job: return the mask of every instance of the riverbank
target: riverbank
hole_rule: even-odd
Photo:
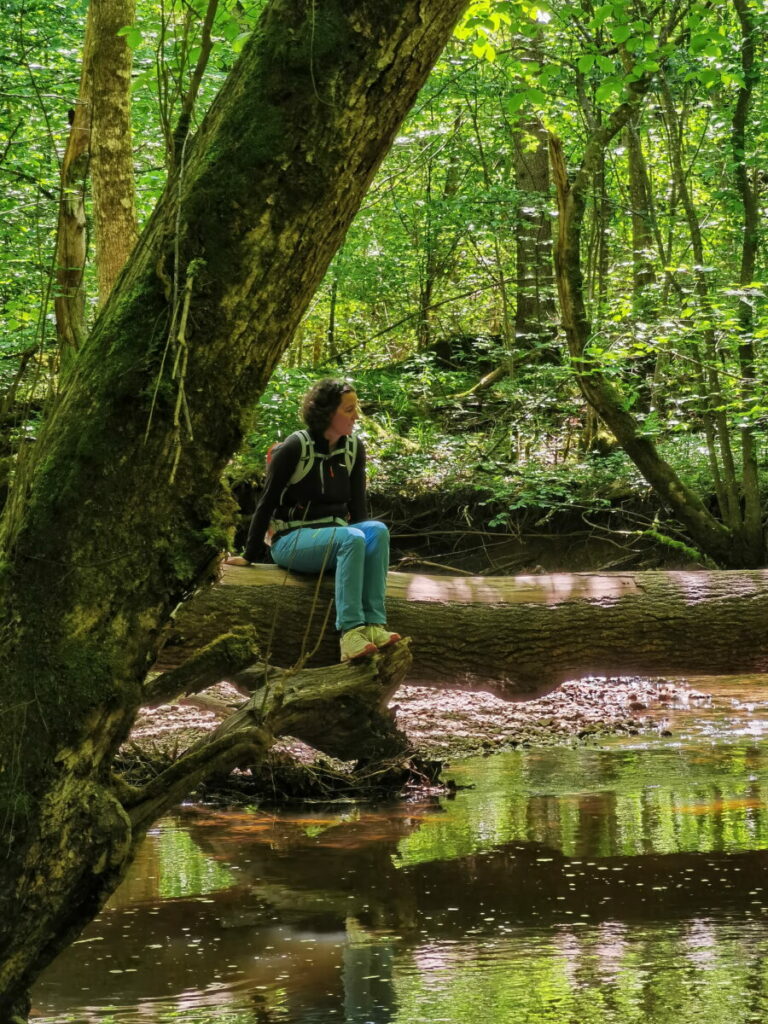
[[[215,781],[193,795],[199,799],[254,799],[265,793],[276,799],[298,797],[320,799],[355,792],[389,792],[436,783],[443,763],[474,755],[522,747],[590,744],[610,735],[637,735],[668,730],[662,710],[708,701],[707,695],[689,687],[683,679],[592,679],[566,683],[547,696],[529,701],[510,703],[483,692],[464,692],[409,686],[399,688],[392,705],[398,725],[408,738],[413,758],[407,765],[395,765],[366,774],[327,757],[291,738],[280,739],[264,766]],[[157,773],[200,737],[215,728],[244,699],[234,688],[223,682],[198,696],[141,712],[127,744],[123,747],[122,766],[133,782]]]

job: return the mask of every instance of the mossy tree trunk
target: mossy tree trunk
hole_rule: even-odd
[[[132,140],[131,93],[132,54],[125,36],[118,34],[120,29],[135,22],[135,0],[91,0],[88,17],[93,19],[97,43],[93,59],[93,104],[90,149],[99,305],[106,301],[136,242],[138,234]]]
[[[65,382],[62,399],[49,414],[36,445],[20,469],[2,523],[0,655],[0,816],[3,851],[0,869],[0,1020],[24,1016],[29,985],[39,971],[100,907],[123,873],[142,834],[136,800],[111,774],[110,762],[136,716],[161,628],[176,605],[206,581],[207,569],[217,551],[216,523],[221,514],[220,472],[243,436],[250,406],[263,388],[343,237],[373,174],[464,6],[464,0],[376,0],[326,0],[309,6],[273,0],[193,141]],[[220,771],[259,749],[264,737],[256,730],[211,748],[210,767]]]
[[[78,99],[71,113],[71,128],[61,170],[61,193],[57,231],[56,273],[57,293],[54,300],[61,366],[68,367],[83,344],[86,333],[86,301],[84,277],[88,255],[88,220],[86,206],[89,177],[92,183],[99,305],[105,302],[138,237],[131,132],[131,81],[132,53],[119,29],[135,21],[135,0],[92,0],[88,7]]]
[[[83,281],[87,256],[87,232],[86,195],[90,156],[90,141],[92,114],[93,80],[92,68],[96,34],[94,19],[95,5],[89,5],[86,23],[78,98],[73,108],[69,111],[70,131],[62,161],[56,247],[56,290],[54,304],[61,365],[67,365],[80,349],[85,335],[85,296]]]

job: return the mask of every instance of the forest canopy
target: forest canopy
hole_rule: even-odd
[[[673,514],[661,532],[722,564],[763,564],[761,474],[765,460],[765,262],[762,225],[767,189],[760,157],[766,146],[766,92],[761,71],[768,11],[763,0],[709,4],[671,0],[650,9],[642,3],[572,4],[480,0],[471,4],[397,137],[282,362],[300,372],[358,372],[407,364],[403,382],[423,414],[411,439],[427,459],[442,458],[428,409],[450,397],[466,411],[447,422],[443,450],[460,448],[479,392],[491,399],[491,426],[476,416],[461,465],[492,463],[496,471],[486,475],[499,523],[521,493],[538,495],[540,508],[575,491],[563,478],[564,464],[579,478],[615,476],[649,483]],[[3,111],[0,133],[4,264],[0,305],[0,366],[8,457],[22,438],[35,435],[35,418],[62,362],[53,301],[65,286],[55,268],[62,160],[76,103],[87,5],[14,0],[1,28]],[[143,224],[179,159],[179,124],[197,124],[256,23],[262,2],[139,3],[130,21],[118,29],[130,49],[135,218]],[[552,138],[562,141],[562,159],[581,209],[564,274],[576,272],[585,331],[574,349],[553,264],[554,244],[568,219],[560,208],[547,146]],[[92,322],[99,304],[91,190],[87,172],[70,187],[83,192],[88,253],[81,274],[84,325]],[[632,458],[597,467],[591,452],[613,448],[617,436]],[[658,471],[658,461],[670,467],[680,486]],[[700,498],[704,504],[691,519],[685,508]],[[442,369],[460,374],[455,382],[439,378]]]

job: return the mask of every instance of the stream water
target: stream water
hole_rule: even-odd
[[[460,787],[455,795],[372,808],[348,803],[272,814],[183,808],[152,829],[129,876],[99,918],[47,971],[33,992],[37,1024],[171,1024],[328,1024],[497,1024],[675,1024],[768,1022],[768,679],[693,680],[715,696],[712,707],[666,712],[657,735],[607,742],[598,749],[530,749],[459,762],[445,773]]]

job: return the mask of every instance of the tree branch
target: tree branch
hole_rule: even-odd
[[[142,705],[146,707],[157,707],[182,694],[194,694],[226,678],[231,674],[239,673],[258,659],[259,649],[254,628],[245,626],[219,637],[183,664],[152,679],[146,686]]]
[[[277,675],[270,674],[267,685],[260,688],[250,700],[217,728],[215,735],[222,736],[249,726],[255,720],[277,736],[291,735],[326,753],[344,760],[360,757],[392,756],[405,750],[405,737],[395,729],[387,703],[404,680],[412,664],[410,641],[405,638],[396,645],[360,662],[339,664],[317,669],[288,670]]]
[[[202,28],[200,47],[198,58],[185,95],[182,102],[182,106],[178,121],[173,132],[172,152],[174,163],[178,164],[184,140],[188,133],[195,105],[205,69],[207,65],[213,45],[212,34],[213,24],[218,7],[219,0],[209,0]]]
[[[275,741],[275,737],[266,730],[253,725],[236,732],[219,735],[219,729],[199,744],[195,745],[172,765],[144,787],[131,791],[123,789],[121,793],[125,801],[123,805],[128,813],[135,834],[143,832],[159,815],[182,799],[205,778],[213,774],[227,772],[247,760],[256,760],[264,756]]]

